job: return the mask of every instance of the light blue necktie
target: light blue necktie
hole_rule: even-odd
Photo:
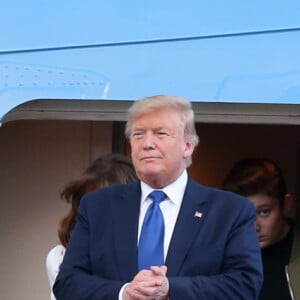
[[[149,207],[146,213],[143,224],[140,237],[138,248],[138,270],[148,269],[152,266],[159,266],[163,265],[164,261],[164,221],[162,213],[159,204],[168,196],[162,191],[154,191],[148,196],[154,201]]]

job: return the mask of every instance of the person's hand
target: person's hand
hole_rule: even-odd
[[[141,270],[134,278],[131,283],[126,286],[123,293],[123,300],[163,300],[168,299],[169,287],[169,282],[166,276],[167,268],[166,266],[157,267],[159,266],[154,266],[147,270]]]

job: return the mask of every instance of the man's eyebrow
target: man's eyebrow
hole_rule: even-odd
[[[257,206],[256,205],[256,209],[268,208],[272,208],[273,206],[270,204],[261,204]]]
[[[132,131],[138,131],[147,130],[143,127],[136,127],[132,128]]]
[[[162,126],[157,126],[159,127],[155,127],[154,130],[168,130],[168,127]]]

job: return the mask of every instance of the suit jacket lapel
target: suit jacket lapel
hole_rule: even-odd
[[[124,194],[122,195],[118,205],[115,205],[113,214],[114,216],[114,237],[115,247],[113,247],[112,251],[116,251],[117,264],[119,268],[120,279],[126,280],[131,279],[137,274],[137,247],[138,225],[140,206],[140,202],[141,192],[139,183],[134,183],[128,188],[124,189]]]
[[[187,253],[190,246],[193,241],[196,234],[200,229],[202,223],[205,218],[207,208],[204,199],[201,199],[201,192],[199,195],[199,188],[196,187],[196,183],[189,179],[187,187],[184,196],[181,208],[177,219],[172,238],[170,243],[168,252],[166,260],[166,264],[168,267],[168,275],[173,276],[178,273]]]

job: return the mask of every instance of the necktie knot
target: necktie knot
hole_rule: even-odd
[[[149,198],[151,198],[152,199],[154,203],[158,204],[162,201],[167,197],[165,193],[164,192],[159,190],[156,190],[154,191],[149,194]]]

